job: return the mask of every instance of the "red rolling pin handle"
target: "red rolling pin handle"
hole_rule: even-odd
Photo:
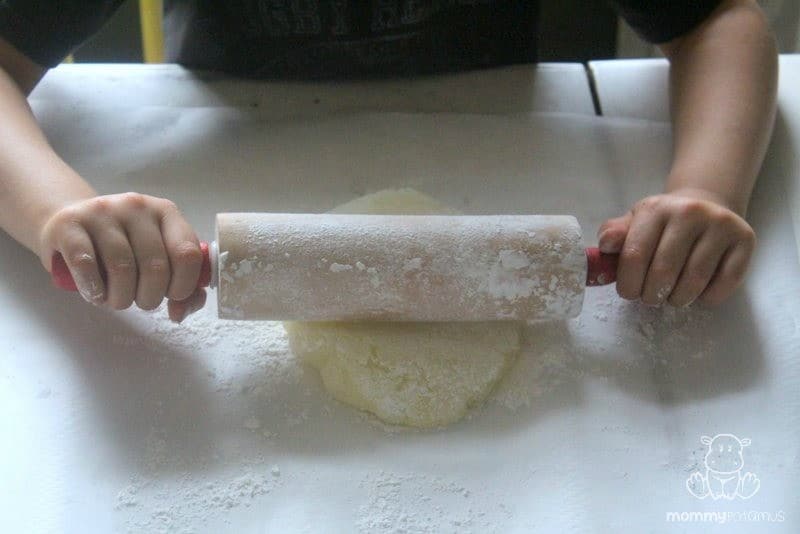
[[[586,248],[587,265],[588,263],[587,273],[586,286],[600,286],[610,284],[616,282],[616,276],[619,254],[609,254],[603,253],[596,247]]]
[[[69,291],[77,291],[77,287],[74,281],[63,257],[60,253],[57,252],[53,255],[51,269],[51,277],[54,285],[61,289]],[[211,278],[211,266],[209,254],[209,247],[208,243],[200,242],[200,246],[203,256],[202,264],[197,286],[199,288],[203,288],[209,285]]]

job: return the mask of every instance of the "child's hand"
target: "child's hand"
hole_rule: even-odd
[[[170,318],[179,321],[204,304],[205,294],[202,290],[195,291],[199,276],[202,257],[197,237],[174,203],[168,200],[136,193],[124,193],[90,198],[67,205],[51,216],[43,226],[40,235],[40,258],[46,269],[50,270],[53,253],[57,251],[62,254],[81,295],[86,301],[120,310],[128,308],[134,301],[142,309],[149,310],[157,308],[165,296],[170,299]]]
[[[696,190],[678,190],[670,193],[648,197],[640,201],[625,215],[605,222],[598,231],[599,247],[604,252],[620,254],[617,276],[617,291],[621,297],[632,300],[641,299],[645,304],[657,305],[666,301],[673,306],[685,306],[698,299],[705,304],[714,305],[723,301],[739,286],[742,281],[755,245],[755,233],[743,218],[714,199],[710,193]]]

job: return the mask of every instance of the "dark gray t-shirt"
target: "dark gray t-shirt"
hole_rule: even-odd
[[[538,2],[528,0],[165,0],[167,59],[195,68],[215,70],[259,78],[334,78],[411,75],[536,61],[536,34]],[[100,28],[119,6],[123,0],[0,0],[0,35],[38,63],[49,68],[62,60],[68,53]],[[608,0],[644,38],[652,42],[663,42],[682,35],[702,22],[721,0]]]

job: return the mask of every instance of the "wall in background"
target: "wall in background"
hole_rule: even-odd
[[[142,62],[141,34],[138,6],[138,0],[126,0],[108,23],[94,36],[72,54],[76,62]]]
[[[759,3],[764,9],[773,27],[776,34],[781,52],[787,53],[794,52],[800,52],[800,3],[796,0],[760,0]]]
[[[540,0],[540,13],[538,43],[539,61],[573,61],[584,62],[594,59],[606,59],[615,57],[616,45],[616,13],[603,1],[587,2],[583,0]]]

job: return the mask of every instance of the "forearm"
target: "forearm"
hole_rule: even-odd
[[[53,151],[39,127],[18,84],[5,69],[0,68],[0,117],[4,117],[0,124],[0,227],[24,246],[38,254],[39,233],[46,219],[65,204],[96,195],[95,191]]]
[[[709,20],[688,35],[661,47],[670,60],[670,87],[674,145],[673,162],[666,185],[666,191],[691,190],[699,196],[721,203],[740,214],[744,214],[769,141],[775,117],[777,78],[777,55],[774,40],[763,15],[755,3],[745,0],[730,0],[716,10]]]

